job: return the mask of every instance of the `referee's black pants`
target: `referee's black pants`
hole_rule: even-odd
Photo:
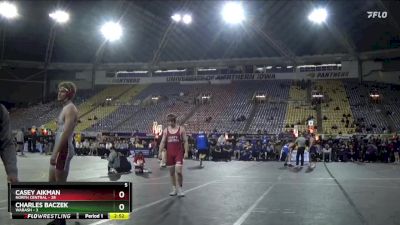
[[[298,147],[296,157],[296,165],[299,165],[299,159],[301,156],[301,166],[303,166],[304,162],[304,155],[305,147]]]

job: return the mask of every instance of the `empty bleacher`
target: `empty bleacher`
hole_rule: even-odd
[[[310,84],[282,80],[278,81],[243,81],[217,85],[203,84],[193,84],[183,85],[176,83],[167,84],[135,85],[115,85],[97,89],[93,91],[80,90],[74,101],[79,110],[80,122],[77,127],[77,131],[130,131],[151,132],[153,122],[156,121],[160,124],[166,125],[166,114],[173,113],[178,115],[178,123],[183,124],[189,133],[196,132],[203,130],[209,132],[214,130],[238,133],[246,132],[251,133],[264,132],[278,134],[283,131],[291,131],[296,124],[300,131],[305,131],[307,127],[307,120],[312,117],[315,123],[323,127],[323,131],[327,134],[370,133],[381,133],[386,132],[388,127],[400,130],[400,108],[397,103],[400,92],[388,85],[364,82],[361,86],[357,81],[326,80],[314,82],[313,89],[320,90],[328,101],[321,104],[321,121],[317,121],[317,107],[312,106],[308,100],[311,88]],[[54,101],[49,103],[36,105],[29,108],[16,110],[11,113],[12,128],[16,129],[34,126],[39,127],[45,123],[47,128],[56,129],[55,120],[62,107],[58,102]],[[372,104],[369,98],[369,92],[372,88],[378,89],[384,97],[384,101],[380,104]],[[266,103],[256,104],[251,100],[255,93],[264,93],[267,97]],[[205,93],[210,95],[210,101],[205,104],[195,104],[197,96]],[[159,100],[150,100],[154,96],[158,96]]]
[[[371,103],[369,96],[370,86],[366,83],[361,85],[356,81],[349,81],[344,84],[345,85],[347,94],[355,122],[355,127],[359,129],[355,130],[359,133],[383,133],[384,128],[388,129],[389,125],[383,113],[378,105]]]
[[[287,107],[285,121],[285,131],[289,131],[293,130],[295,125],[297,125],[299,132],[303,132],[307,130],[307,120],[312,117],[314,119],[314,123],[317,124],[317,113],[315,109],[306,101],[307,97],[307,93],[308,89],[306,88],[301,88],[298,84],[293,83],[290,88],[289,93],[288,105]]]
[[[61,104],[55,100],[48,103],[42,104],[42,103],[32,106],[28,108],[22,108],[18,109],[10,114],[11,122],[11,128],[16,129],[29,128],[33,126],[39,127],[43,125],[54,130],[57,127],[55,122],[62,108]],[[77,105],[83,104],[88,99],[93,96],[98,92],[102,90],[102,88],[97,88],[94,90],[78,90],[77,95],[74,100],[74,103]]]
[[[113,92],[108,94],[107,98],[111,100],[103,102],[99,104],[91,111],[80,117],[80,122],[75,129],[78,131],[83,131],[93,126],[97,121],[102,119],[106,117],[118,109],[119,105],[122,105],[130,101],[137,94],[145,88],[141,85],[116,85],[118,86],[113,88]]]
[[[325,98],[328,99],[327,103],[322,104],[321,107],[323,120],[322,125],[325,133],[330,134],[347,134],[355,132],[355,128],[351,128],[351,125],[354,121],[354,119],[347,96],[346,91],[343,85],[341,80],[325,80],[321,81],[316,81],[316,88],[324,93]],[[347,126],[346,120],[350,121]]]
[[[143,105],[143,103],[130,107],[133,111],[138,113],[133,113],[127,117],[125,117],[119,121],[127,120],[118,127],[113,127],[113,130],[120,131],[133,131],[137,130],[145,132],[151,132],[153,122],[156,121],[159,123],[165,124],[165,118],[168,113],[176,113],[178,116],[178,122],[179,124],[188,112],[195,106],[189,102],[193,95],[188,93],[192,92],[195,93],[199,91],[198,86],[190,85],[168,84],[152,84],[144,90],[136,100],[137,101],[141,102],[146,98],[153,96],[160,96],[160,99],[154,103],[149,105]]]

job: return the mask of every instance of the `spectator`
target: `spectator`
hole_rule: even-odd
[[[328,162],[332,160],[332,149],[328,143],[326,144],[325,145],[322,151],[323,156],[323,160],[324,162]]]
[[[251,145],[250,141],[247,141],[245,145],[244,144],[244,149],[242,153],[241,151],[241,156],[240,160],[246,161],[250,161],[252,158],[252,143]]]
[[[222,156],[223,158],[226,162],[231,161],[232,155],[232,143],[229,141],[227,141],[223,147],[222,150]]]
[[[225,135],[223,134],[221,134],[218,139],[217,144],[218,148],[220,148],[220,150],[221,150],[223,146],[224,146],[226,142]]]
[[[82,155],[82,151],[83,145],[81,142],[75,142],[75,147],[76,155]]]
[[[234,158],[238,160],[240,160],[241,156],[241,153],[244,151],[245,141],[243,136],[239,138],[239,141],[237,145],[235,150],[234,151]]]
[[[253,143],[252,150],[252,159],[254,160],[258,160],[260,159],[260,155],[262,151],[262,147],[260,139],[259,141],[258,139],[254,145]]]
[[[394,156],[395,160],[394,163],[399,164],[400,162],[399,154],[400,150],[400,148],[399,144],[400,144],[398,139],[394,139],[393,142],[393,148]]]
[[[19,129],[21,130],[18,130],[16,136],[17,148],[17,152],[19,151],[21,155],[21,156],[25,156],[24,153],[24,136],[23,129]]]
[[[88,139],[85,139],[83,143],[83,155],[88,155],[90,151],[90,143]]]
[[[268,144],[266,149],[267,159],[270,160],[274,160],[276,158],[274,146],[272,142],[268,142],[270,143]]]
[[[90,150],[89,155],[98,155],[98,143],[99,142],[92,140],[90,142]]]

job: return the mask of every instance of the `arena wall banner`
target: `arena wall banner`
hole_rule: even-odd
[[[101,132],[87,131],[83,131],[85,132],[81,132],[79,133],[86,137],[96,137],[102,134]]]
[[[100,76],[96,77],[96,85],[119,84],[139,84],[162,83],[178,83],[183,82],[198,83],[196,82],[202,83],[206,82],[215,83],[219,83],[215,81],[223,82],[224,81],[252,80],[256,81],[269,80],[315,80],[334,79],[338,79],[357,78],[358,74],[354,72],[346,71],[340,70],[342,71],[323,71],[307,72],[285,73],[264,73],[242,74],[207,75],[187,76],[179,76],[157,77],[125,77],[121,78],[113,77],[115,78],[102,77]]]

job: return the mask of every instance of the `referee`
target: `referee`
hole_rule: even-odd
[[[299,159],[301,156],[301,167],[303,167],[304,161],[304,153],[306,145],[306,140],[304,136],[304,134],[299,134],[298,138],[296,139],[295,143],[298,147],[297,146],[296,162],[296,166],[300,165],[299,164]]]

